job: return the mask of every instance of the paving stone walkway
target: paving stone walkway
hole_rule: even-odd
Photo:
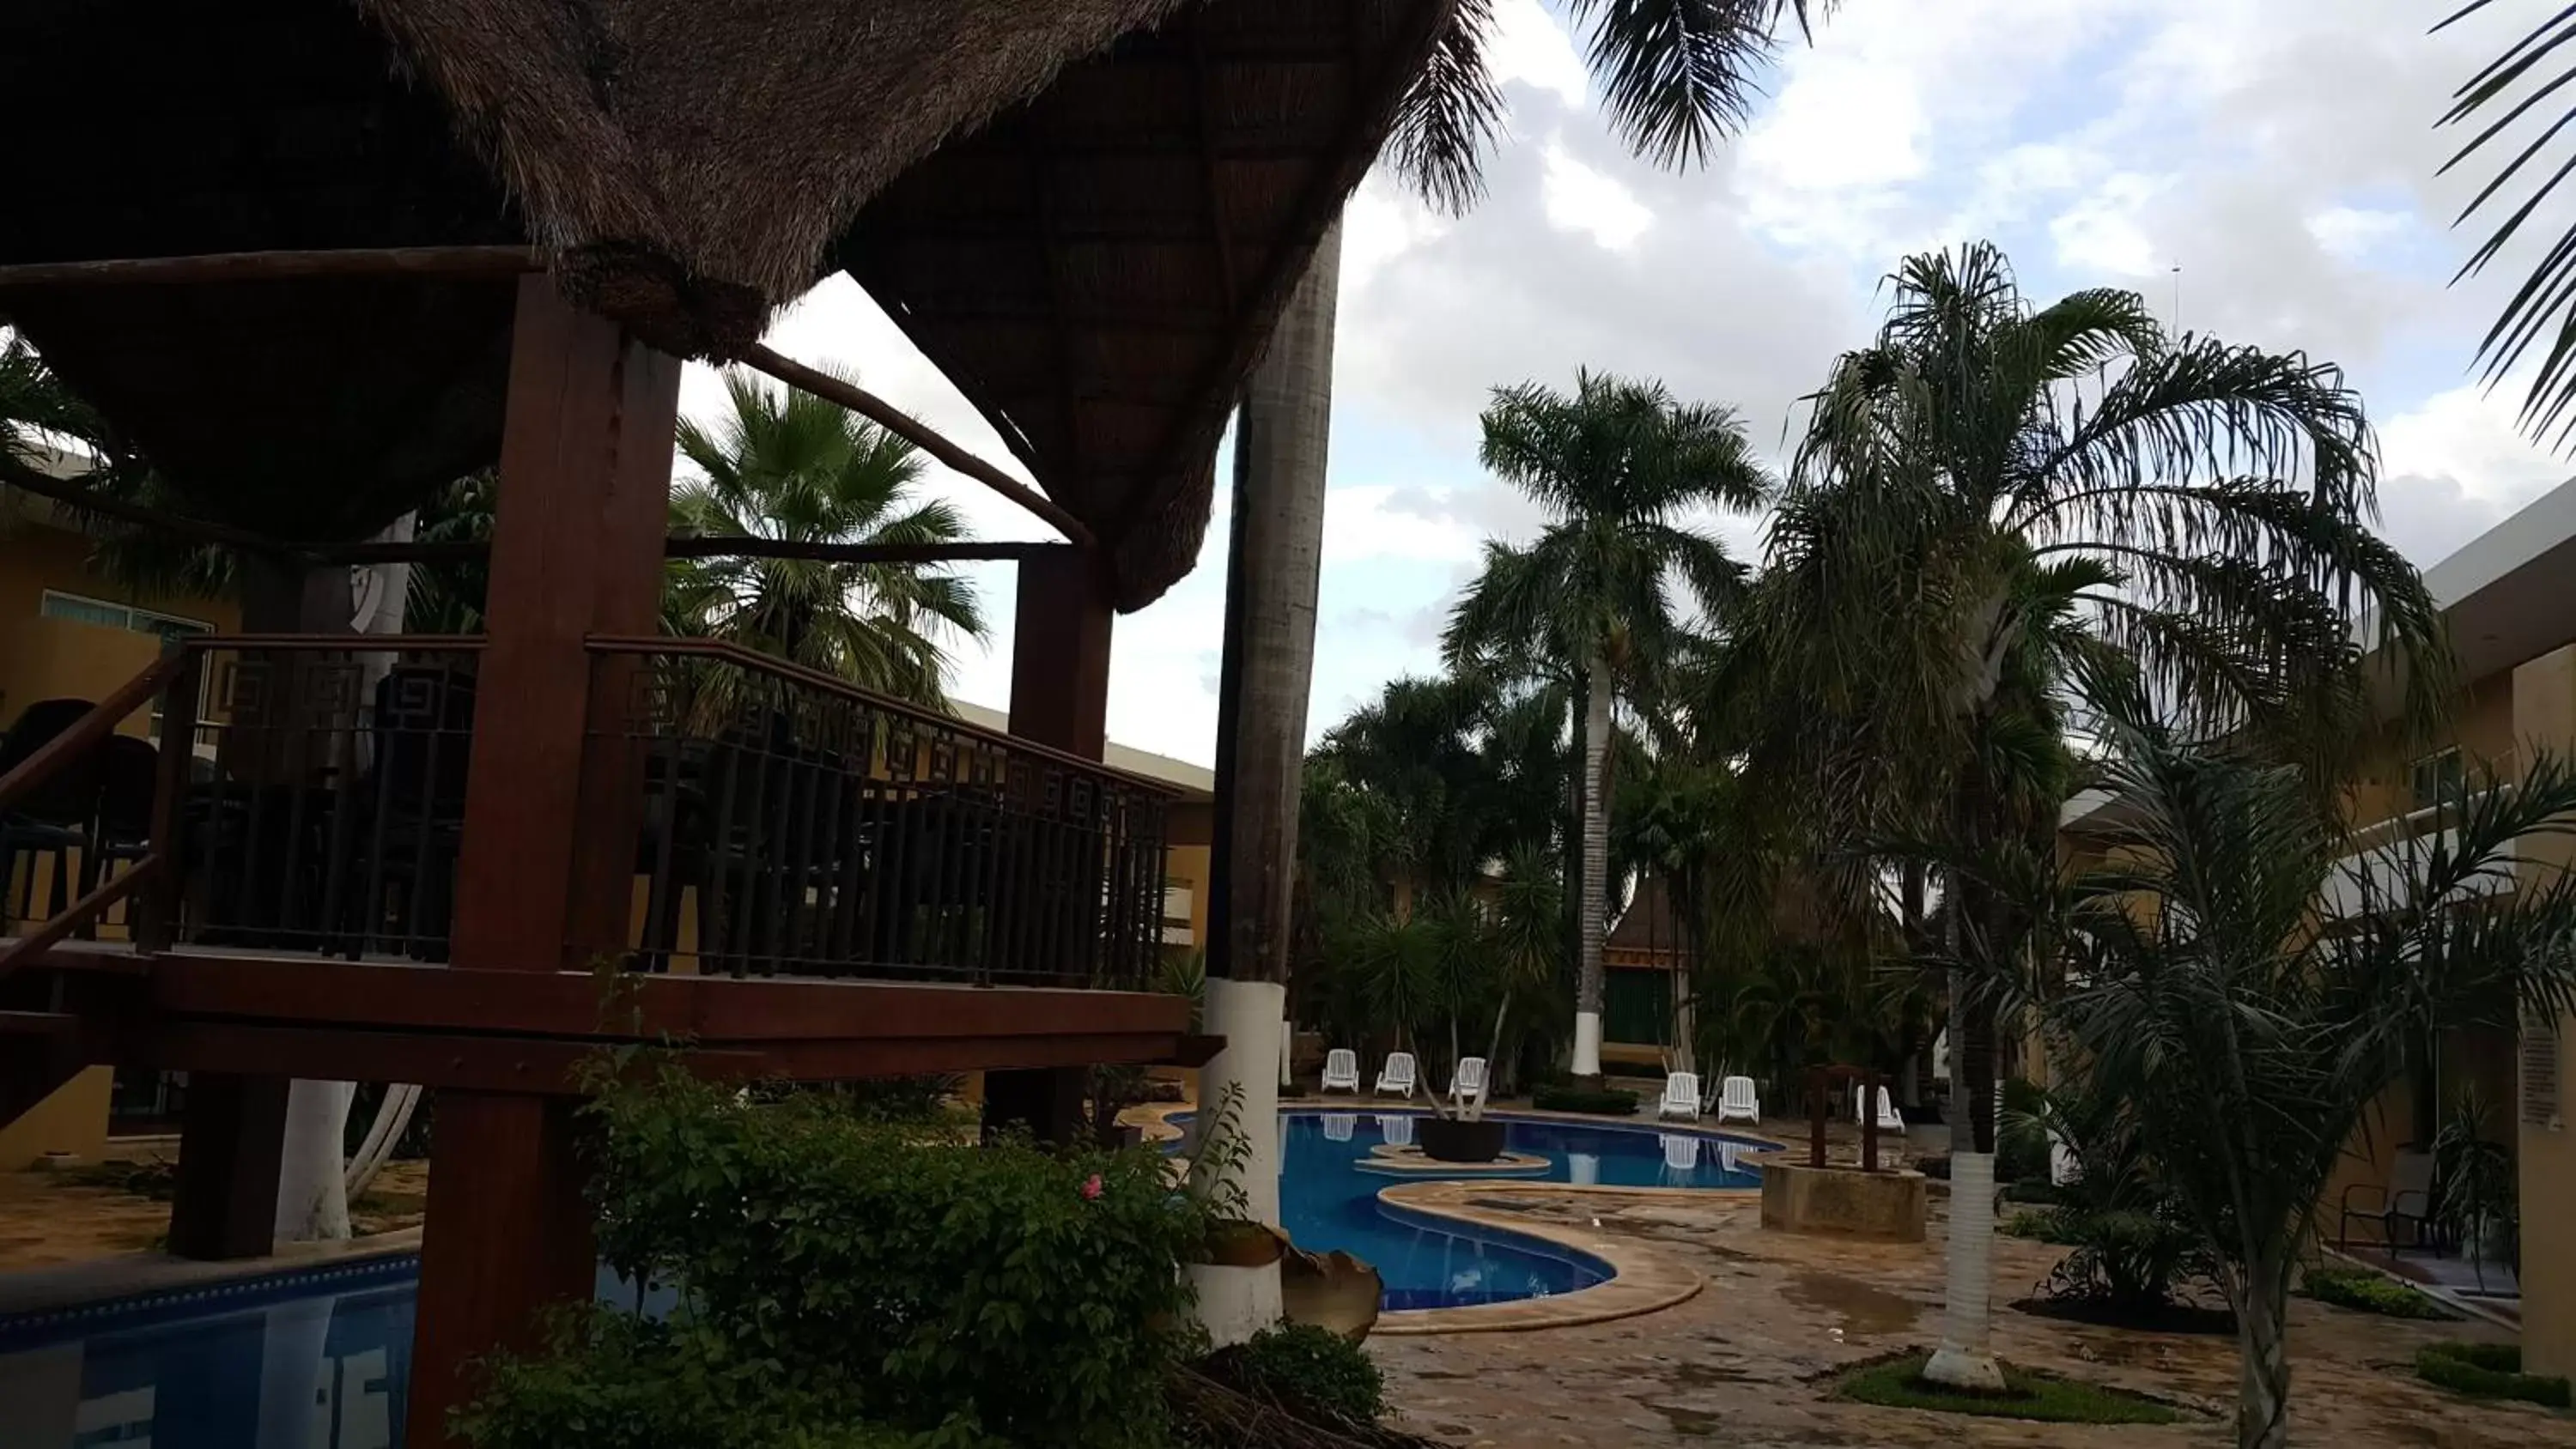
[[[2005,1359],[2206,1407],[2211,1416],[2179,1427],[2059,1425],[1887,1409],[1828,1401],[1825,1379],[1842,1366],[1937,1340],[1946,1219],[1936,1196],[1931,1240],[1919,1245],[1864,1244],[1763,1232],[1751,1197],[1711,1195],[1706,1201],[1569,1192],[1538,1184],[1477,1183],[1477,1195],[1528,1215],[1636,1242],[1698,1270],[1706,1289],[1662,1311],[1599,1324],[1534,1331],[1378,1338],[1369,1343],[1408,1427],[1465,1445],[1534,1449],[1566,1445],[1891,1446],[2218,1446],[2233,1443],[2224,1414],[2234,1401],[2235,1347],[2232,1338],[2135,1333],[2039,1318],[2004,1307],[2044,1278],[2058,1250],[2009,1238],[1998,1238],[1996,1340]],[[2508,1338],[2485,1324],[2394,1321],[2293,1299],[2293,1442],[2344,1449],[2408,1446],[2467,1449],[2576,1444],[2576,1415],[2459,1399],[2415,1380],[2410,1366],[2417,1347],[2442,1338]]]

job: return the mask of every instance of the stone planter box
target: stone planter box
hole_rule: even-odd
[[[1761,1219],[1764,1228],[1798,1233],[1851,1236],[1887,1241],[1918,1242],[1925,1238],[1927,1193],[1925,1177],[1914,1171],[1861,1172],[1858,1168],[1762,1162]]]
[[[1421,1119],[1416,1126],[1417,1141],[1423,1154],[1436,1161],[1452,1163],[1491,1163],[1501,1156],[1505,1139],[1505,1123],[1498,1121],[1468,1121],[1434,1116]]]

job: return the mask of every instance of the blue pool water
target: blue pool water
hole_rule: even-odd
[[[1385,1284],[1384,1306],[1390,1309],[1449,1307],[1553,1295],[1591,1286],[1611,1275],[1599,1260],[1529,1238],[1457,1229],[1377,1201],[1380,1189],[1427,1174],[1370,1172],[1364,1165],[1390,1129],[1404,1139],[1418,1115],[1359,1112],[1290,1112],[1281,1114],[1282,1220],[1295,1244],[1313,1251],[1343,1249],[1378,1269]],[[1547,1159],[1547,1169],[1508,1174],[1509,1179],[1639,1187],[1757,1188],[1760,1178],[1744,1159],[1763,1145],[1709,1135],[1514,1119],[1505,1126],[1507,1151]]]
[[[398,1449],[403,1438],[417,1261],[404,1257],[222,1286],[130,1305],[0,1320],[0,1449]],[[1376,1202],[1378,1190],[1402,1179],[1368,1171],[1361,1165],[1390,1129],[1403,1138],[1410,1122],[1367,1113],[1282,1114],[1282,1216],[1301,1247],[1347,1250],[1380,1268],[1389,1309],[1453,1306],[1564,1293],[1602,1281],[1610,1270],[1596,1259],[1516,1235],[1454,1231]],[[1707,1135],[1517,1120],[1506,1128],[1509,1149],[1549,1160],[1520,1179],[1630,1186],[1753,1187],[1759,1180],[1739,1159],[1758,1145]],[[633,1304],[632,1291],[602,1271],[601,1296]]]

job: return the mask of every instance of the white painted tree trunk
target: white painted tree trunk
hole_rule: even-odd
[[[277,1238],[288,1241],[336,1240],[351,1236],[347,1201],[363,1188],[401,1133],[395,1117],[407,1124],[414,1098],[396,1091],[386,1094],[368,1140],[383,1143],[375,1162],[360,1176],[343,1157],[347,1118],[355,1090],[355,1083],[295,1080],[290,1087],[275,1223]],[[349,570],[349,630],[362,634],[400,634],[404,626],[410,567],[406,562],[355,567]],[[375,685],[391,670],[392,654],[360,655],[360,699],[371,702]],[[414,537],[415,517],[408,513],[377,535],[378,541],[405,542]],[[353,735],[348,747],[363,753],[372,748],[372,740],[361,730]]]
[[[1277,1091],[1286,1069],[1285,1009],[1298,805],[1312,667],[1328,458],[1340,235],[1338,223],[1327,232],[1247,385],[1235,439],[1237,478],[1229,586],[1230,699],[1221,702],[1228,841],[1222,975],[1211,973],[1206,984],[1206,1029],[1228,1043],[1201,1071],[1202,1114],[1229,1100],[1238,1106],[1237,1128],[1248,1147],[1235,1183],[1252,1221],[1279,1227]],[[1282,1317],[1279,1271],[1275,1261],[1258,1267],[1193,1266],[1200,1321],[1217,1347],[1242,1342]]]
[[[347,1238],[351,1235],[341,1146],[354,1089],[354,1083],[298,1079],[291,1083],[287,1107],[275,1223],[275,1237],[286,1242]]]
[[[2000,1391],[2005,1387],[2000,1367],[1992,1353],[1990,1326],[1994,1186],[1992,1154],[1975,1152],[1968,1083],[1968,1034],[1961,1004],[1968,990],[1964,971],[1950,972],[1950,1094],[1947,1110],[1951,1138],[1949,1231],[1946,1252],[1945,1307],[1941,1343],[1924,1368],[1925,1377],[1934,1382],[1973,1390]]]
[[[1597,653],[1587,666],[1583,768],[1582,857],[1578,901],[1578,994],[1572,1075],[1585,1082],[1596,1082],[1602,1074],[1600,1053],[1604,988],[1603,958],[1607,892],[1608,803],[1605,797],[1612,700],[1608,665]]]

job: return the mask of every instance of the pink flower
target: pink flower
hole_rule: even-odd
[[[1092,1174],[1081,1187],[1081,1194],[1085,1200],[1096,1200],[1101,1196],[1103,1189],[1103,1181],[1100,1175]]]

